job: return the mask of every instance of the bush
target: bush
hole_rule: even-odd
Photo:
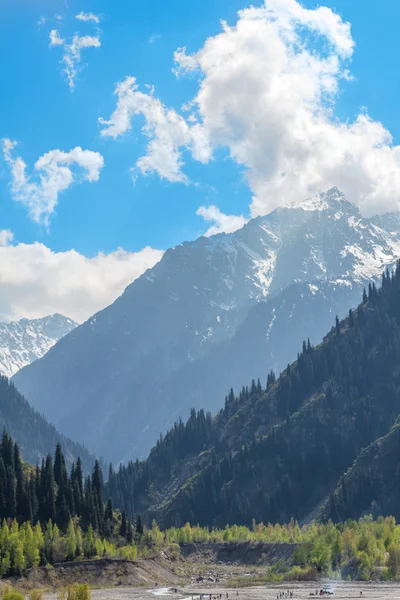
[[[30,600],[44,600],[44,594],[43,590],[36,589],[32,589],[30,593]]]
[[[76,600],[91,600],[91,591],[89,586],[86,582],[85,584],[77,585],[77,591]]]
[[[7,588],[3,593],[3,600],[25,600],[25,599],[24,595],[17,590],[12,588]]]
[[[62,596],[62,600],[66,599],[67,600],[91,600],[91,591],[88,584],[86,583],[84,584],[76,584],[67,588],[66,593],[64,590],[64,596]]]
[[[171,543],[169,546],[169,551],[170,557],[172,560],[176,560],[180,557],[181,553],[179,544],[175,543]]]

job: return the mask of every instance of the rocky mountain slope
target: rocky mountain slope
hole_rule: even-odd
[[[110,475],[105,492],[130,515],[142,511],[148,520],[155,518],[164,525],[182,525],[187,521],[209,526],[223,526],[228,523],[251,525],[253,518],[260,522],[288,522],[291,517],[304,522],[316,517],[322,505],[321,517],[335,520],[356,519],[367,513],[399,516],[400,492],[399,481],[400,345],[400,262],[394,276],[385,275],[380,291],[372,284],[356,311],[350,310],[345,320],[336,322],[321,345],[314,347],[305,341],[296,361],[287,367],[276,382],[270,375],[267,389],[255,381],[236,396],[232,391],[226,399],[224,409],[213,419],[202,411],[193,411],[187,423],[178,422],[155,446],[146,462],[134,462]]]
[[[40,358],[60,339],[77,326],[77,323],[70,319],[59,314],[55,314],[43,318],[31,320],[27,319],[22,319],[16,322],[4,323],[0,321],[0,374],[11,378],[18,370]]]
[[[115,462],[146,455],[161,431],[165,432],[178,416],[187,414],[191,406],[217,411],[226,391],[232,385],[236,388],[253,377],[264,379],[271,368],[279,372],[295,355],[304,338],[310,336],[312,343],[318,342],[329,328],[335,315],[343,316],[350,306],[356,306],[364,284],[379,277],[384,266],[393,264],[400,255],[400,238],[398,228],[388,227],[393,219],[375,221],[362,218],[356,208],[335,188],[325,194],[254,219],[238,231],[189,242],[167,251],[160,262],[132,284],[117,301],[63,338],[40,360],[18,372],[13,381],[28,399],[65,433],[86,443],[90,450]]]

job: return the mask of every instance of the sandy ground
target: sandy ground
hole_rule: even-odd
[[[150,590],[146,590],[142,588],[117,588],[96,590],[92,590],[92,600],[193,600],[200,600],[200,593],[203,594],[203,600],[209,600],[211,594],[213,600],[219,600],[219,595],[222,594],[222,600],[276,600],[281,591],[290,590],[293,594],[293,600],[310,599],[310,593],[315,593],[316,589],[322,587],[322,583],[318,585],[310,583],[288,583],[284,584],[269,584],[261,587],[241,588],[238,591],[221,587],[204,587],[200,588],[190,587],[178,588],[178,592],[174,593],[173,588],[161,588]],[[362,597],[367,600],[400,599],[400,583],[359,583],[331,582],[335,591],[333,598],[342,600],[359,598],[362,591]],[[45,600],[56,600],[56,594],[47,594]]]

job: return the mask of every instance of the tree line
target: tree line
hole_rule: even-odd
[[[73,519],[77,520],[84,533],[90,529],[106,539],[110,539],[115,534],[115,517],[111,498],[105,503],[103,497],[103,476],[99,461],[95,461],[93,471],[85,477],[80,457],[68,471],[60,443],[56,446],[54,461],[50,454],[35,467],[26,463],[22,460],[18,444],[4,431],[0,442],[0,522],[5,519],[21,523],[30,523],[33,527],[40,523],[43,527],[50,522],[62,532],[66,531]],[[136,531],[130,521],[122,511],[119,534],[130,544]],[[136,527],[141,532],[141,518],[139,515]]]

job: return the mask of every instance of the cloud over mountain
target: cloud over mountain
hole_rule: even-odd
[[[145,270],[155,265],[160,259],[164,252],[148,247],[144,248],[140,251],[131,253],[120,249],[108,254],[101,253],[89,259],[75,250],[56,253],[42,243],[26,244],[21,243],[11,244],[12,234],[2,231],[0,236],[0,321],[18,320],[23,317],[36,318],[55,313],[66,314],[77,321],[81,322],[114,301],[130,283],[140,276]]]

